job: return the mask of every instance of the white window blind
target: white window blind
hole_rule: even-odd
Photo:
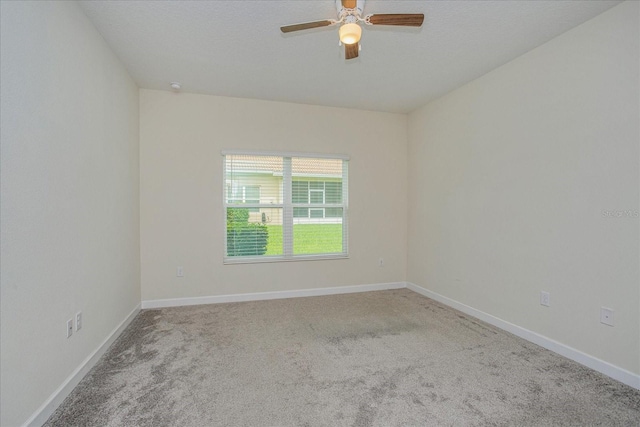
[[[226,218],[225,262],[230,263],[347,257],[348,253],[347,215],[348,211],[348,161],[343,155],[333,158],[329,156],[281,155],[242,152],[238,153],[224,153],[224,203]]]

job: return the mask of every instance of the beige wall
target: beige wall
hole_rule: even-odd
[[[406,209],[407,117],[403,115],[284,103],[148,90],[141,90],[140,106],[141,166],[141,271],[143,300],[220,295],[405,281],[406,263]],[[350,213],[349,233],[350,259],[231,265],[223,265],[224,237],[223,185],[221,152],[225,149],[257,150],[347,154],[351,156],[349,168]],[[184,267],[185,278],[176,278],[176,266]],[[380,257],[386,261],[383,267],[377,266]]]
[[[3,427],[23,424],[70,375],[108,336],[140,302],[139,273],[139,248],[138,89],[116,57],[74,2],[1,2],[0,30],[1,152],[1,382],[0,423]],[[66,323],[78,310],[84,313],[84,328],[66,339]]]
[[[409,201],[408,280],[416,284],[638,374],[640,367],[639,191],[639,2],[626,2],[409,115]],[[598,321],[601,305],[615,309],[615,327],[605,326]],[[551,292],[551,308],[539,305],[540,290]],[[606,217],[605,211],[631,211],[631,217]]]

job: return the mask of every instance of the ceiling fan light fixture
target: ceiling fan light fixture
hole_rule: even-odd
[[[363,15],[365,0],[334,0],[337,12],[337,19],[328,19],[297,24],[281,26],[280,29],[282,33],[287,33],[297,31],[339,26],[339,45],[344,45],[345,60],[350,60],[358,57],[360,48],[359,42],[362,34],[362,27],[358,24],[367,25],[421,27],[424,20],[424,13],[416,13],[376,14]]]
[[[348,45],[358,43],[361,37],[362,29],[358,24],[354,23],[346,23],[340,27],[339,32],[339,36],[342,43]]]

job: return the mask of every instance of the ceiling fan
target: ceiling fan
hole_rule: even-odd
[[[362,17],[365,0],[336,0],[337,19],[330,19],[283,26],[280,28],[283,33],[287,33],[301,30],[340,25],[339,34],[340,40],[345,46],[345,59],[349,60],[358,57],[359,53],[359,42],[361,35],[362,29],[358,23],[363,23],[366,25],[387,25],[420,27],[424,19],[424,14],[370,14]]]

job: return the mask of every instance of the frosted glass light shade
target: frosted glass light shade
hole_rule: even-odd
[[[339,36],[342,43],[347,44],[353,44],[359,42],[361,37],[362,29],[358,24],[354,23],[348,23],[341,26],[339,30]]]

